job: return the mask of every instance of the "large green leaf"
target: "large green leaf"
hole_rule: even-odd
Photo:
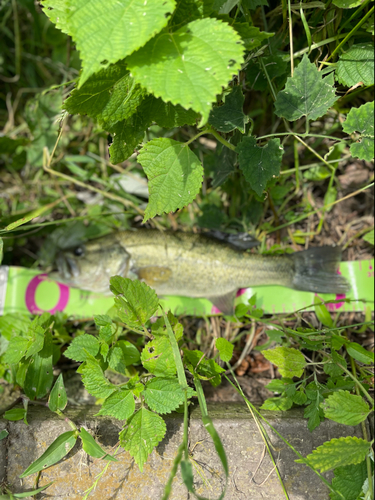
[[[65,356],[76,361],[84,361],[90,356],[88,355],[95,356],[99,351],[100,346],[98,340],[92,335],[85,334],[74,338],[68,348],[64,353]]]
[[[121,445],[125,450],[129,451],[130,455],[134,457],[135,461],[138,465],[141,472],[143,471],[143,466],[152,450],[164,437],[166,430],[166,426],[164,420],[158,415],[148,410],[143,407],[129,420],[127,428],[120,432],[119,436]]]
[[[347,51],[339,57],[336,70],[336,79],[342,84],[351,87],[361,82],[365,85],[374,85],[374,44],[368,41],[367,43],[355,44]]]
[[[172,411],[178,408],[184,401],[184,392],[181,387],[177,378],[169,379],[170,378],[155,377],[149,381],[143,394],[145,401],[149,407],[151,409],[160,414],[170,413]],[[190,388],[186,390],[189,398],[194,395],[194,391]]]
[[[243,61],[243,46],[240,38],[234,29],[227,24],[215,19],[206,18],[194,21],[184,26],[174,33],[163,33],[156,36],[141,49],[128,58],[128,65],[135,79],[150,92],[168,102],[179,104],[187,109],[192,109],[202,115],[201,126],[207,121],[212,104],[222,89],[240,68]]]
[[[263,147],[258,147],[256,143],[256,138],[252,136],[250,137],[245,136],[235,150],[239,153],[239,166],[243,173],[245,178],[249,183],[252,189],[260,196],[266,188],[269,181],[279,175],[283,153],[284,151],[279,139],[272,139]]]
[[[354,426],[365,420],[370,412],[368,404],[359,396],[350,394],[348,391],[339,390],[331,395],[322,403],[320,405],[324,412],[325,417],[342,424]]]
[[[197,156],[193,153],[187,144],[182,143],[166,138],[158,138],[147,143],[140,151],[138,158],[139,163],[141,164],[149,180],[149,191],[150,195],[148,204],[145,212],[144,221],[158,214],[167,213],[182,208],[194,200],[201,187],[203,176],[203,167]]]
[[[302,353],[298,350],[293,348],[285,347],[280,346],[273,349],[267,350],[263,350],[262,353],[267,359],[277,366],[280,373],[283,377],[291,378],[295,376],[300,378],[306,365],[306,361]]]
[[[139,113],[148,115],[151,121],[155,121],[159,126],[167,128],[171,128],[186,125],[186,124],[193,125],[195,124],[199,115],[192,110],[186,110],[180,105],[175,106],[169,102],[165,103],[162,99],[149,95],[142,103]]]
[[[343,125],[344,132],[351,134],[357,131],[360,135],[359,141],[350,146],[350,150],[353,156],[364,160],[371,161],[374,157],[374,142],[375,138],[374,131],[374,101],[365,104],[357,108],[352,108],[348,114],[346,120]]]
[[[343,466],[359,464],[364,460],[371,447],[371,443],[365,440],[356,437],[348,436],[349,437],[334,438],[315,449],[313,452],[304,459],[299,459],[295,462],[302,463],[307,463],[314,468],[319,469],[322,473],[328,470]]]
[[[243,112],[244,96],[240,86],[235,86],[230,93],[226,96],[224,105],[212,109],[209,116],[209,123],[218,130],[225,133],[229,132],[237,128],[243,133],[245,132],[245,125],[249,119]]]
[[[363,3],[363,0],[333,0],[333,4],[340,8],[348,9],[356,7]]]
[[[133,153],[135,148],[140,144],[144,137],[146,128],[150,125],[152,120],[149,116],[138,113],[135,113],[126,120],[123,120],[108,128],[108,130],[111,134],[113,138],[113,141],[109,149],[109,153],[113,164],[121,163],[130,157]]]
[[[147,0],[108,0],[104,2],[100,0],[60,0],[57,4],[56,0],[45,0],[43,4],[45,13],[58,28],[72,36],[81,56],[83,69],[79,83],[81,87],[89,77],[104,67],[125,57],[141,47],[153,36],[166,26],[168,19],[167,14],[173,12],[175,5],[175,0]]]
[[[174,359],[172,347],[168,337],[164,336],[159,336],[147,344],[141,352],[141,360],[145,369],[159,377],[172,377],[176,375],[177,369]]]
[[[82,441],[82,446],[84,451],[90,456],[96,458],[100,458],[109,461],[117,461],[117,459],[106,453],[95,440],[93,436],[82,427],[80,433],[80,437]]]
[[[115,392],[106,399],[97,415],[107,415],[112,416],[120,420],[124,420],[131,417],[135,410],[135,402],[132,390],[122,389]]]
[[[37,353],[32,357],[25,377],[24,388],[25,393],[31,400],[43,398],[49,391],[53,382],[52,352],[50,356],[42,356],[42,350],[41,353]]]
[[[116,390],[116,386],[109,382],[104,375],[99,363],[95,358],[91,358],[86,361],[80,371],[82,375],[82,380],[85,387],[89,393],[98,398],[106,398],[112,394]]]
[[[332,485],[335,489],[337,491],[343,494],[345,500],[357,500],[362,490],[362,487],[367,476],[367,471],[366,462],[364,461],[359,464],[341,467],[334,470],[335,477],[332,480]],[[335,493],[331,492],[330,497],[331,500],[343,500],[340,496]]]
[[[284,90],[278,93],[275,103],[275,111],[277,115],[291,121],[295,121],[303,116],[310,120],[315,120],[325,114],[337,99],[335,92],[333,73],[324,78],[313,63],[310,62],[308,56],[305,54],[295,71],[293,77],[289,77]]]

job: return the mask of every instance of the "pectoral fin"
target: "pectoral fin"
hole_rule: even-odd
[[[135,271],[139,279],[145,281],[148,285],[153,286],[167,282],[170,278],[172,274],[171,269],[167,267],[157,266],[149,266],[140,268]]]
[[[208,298],[214,305],[216,307],[224,314],[227,315],[233,315],[234,311],[234,300],[236,295],[237,289],[222,295],[212,296],[208,297]]]

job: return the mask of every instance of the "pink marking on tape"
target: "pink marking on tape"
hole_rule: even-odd
[[[47,311],[40,309],[37,305],[35,299],[36,291],[39,285],[44,281],[48,279],[48,274],[41,274],[34,277],[29,283],[26,290],[25,296],[25,300],[26,306],[31,314],[40,314],[44,312],[48,312],[52,314],[58,311],[63,311],[68,303],[69,297],[69,288],[67,285],[57,282],[57,284],[59,287],[60,295],[57,304],[51,309]]]

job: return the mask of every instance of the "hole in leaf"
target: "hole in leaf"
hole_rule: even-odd
[[[107,65],[108,63],[108,61],[106,60],[104,60],[99,63],[102,65]]]
[[[150,354],[154,352],[155,350],[155,348],[154,347],[150,347],[149,346],[148,351]]]

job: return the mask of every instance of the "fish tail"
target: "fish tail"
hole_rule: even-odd
[[[336,247],[325,246],[308,249],[304,251],[298,252],[292,255],[294,265],[293,288],[300,290],[324,293],[344,294],[350,290],[350,286],[347,280],[338,273],[341,256],[341,247]]]

